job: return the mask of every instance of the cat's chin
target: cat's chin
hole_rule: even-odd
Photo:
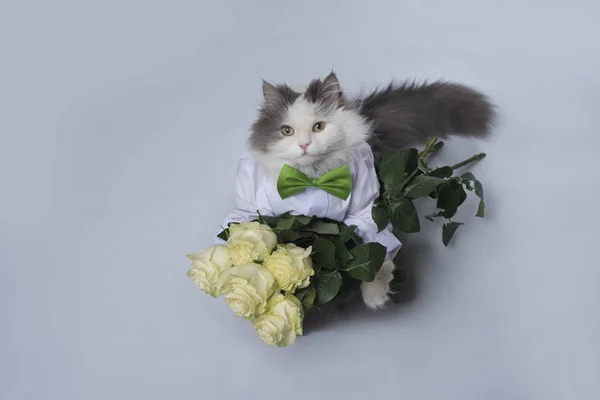
[[[278,156],[276,152],[253,151],[254,157],[265,166],[266,166],[273,177],[277,178],[280,172],[282,167],[286,164],[298,169],[305,174],[313,178],[348,163],[352,155],[352,151],[355,146],[348,146],[343,150],[334,151],[327,153],[309,153],[302,156],[298,155],[294,157],[284,157]]]
[[[295,164],[303,166],[311,166],[317,163],[321,160],[321,158],[310,154],[306,154],[302,156],[301,156],[296,159]]]

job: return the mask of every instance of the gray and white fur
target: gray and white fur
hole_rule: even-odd
[[[324,80],[314,79],[306,88],[295,90],[285,84],[275,86],[263,80],[263,99],[258,117],[252,126],[250,140],[253,156],[267,167],[275,177],[284,164],[288,164],[314,177],[348,162],[354,148],[368,142],[376,156],[391,151],[422,144],[432,137],[445,137],[452,135],[483,137],[490,133],[494,118],[494,108],[486,96],[472,88],[449,82],[391,84],[384,89],[375,91],[361,98],[350,98],[345,95],[335,74],[331,72]],[[394,268],[392,260],[386,260],[374,281],[361,285],[363,299],[370,308],[381,308],[388,299],[387,295]]]
[[[369,141],[374,152],[381,154],[415,145],[422,144],[434,136],[442,138],[455,134],[463,136],[484,137],[490,133],[494,117],[493,107],[485,95],[475,90],[460,84],[439,81],[432,83],[418,84],[414,82],[409,82],[398,85],[391,84],[383,90],[376,91],[365,97],[361,102],[360,114],[374,123],[373,134]]]

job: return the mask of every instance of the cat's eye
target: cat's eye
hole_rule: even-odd
[[[286,136],[290,136],[294,134],[294,129],[291,127],[286,125],[286,126],[281,127],[281,133]]]
[[[320,132],[324,130],[325,128],[325,123],[323,122],[318,122],[314,124],[312,129],[314,133],[315,132]]]

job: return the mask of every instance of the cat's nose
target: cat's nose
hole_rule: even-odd
[[[307,149],[311,143],[312,142],[305,142],[307,143],[299,144],[299,146],[303,151],[304,152],[308,151],[307,150]]]

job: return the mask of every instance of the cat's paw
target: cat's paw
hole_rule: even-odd
[[[395,266],[391,260],[386,260],[378,272],[375,278],[372,282],[362,282],[361,287],[362,297],[364,302],[369,308],[374,309],[383,308],[385,304],[389,299],[388,293],[389,291],[389,284],[393,278],[393,273]]]

